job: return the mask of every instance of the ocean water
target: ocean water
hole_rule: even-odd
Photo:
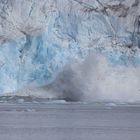
[[[47,140],[106,140],[125,140],[123,139],[132,140],[139,140],[140,136],[140,105],[136,104],[120,104],[118,105],[114,103],[72,103],[56,102],[51,103],[21,103],[17,104],[1,103],[0,106],[0,139],[3,140]]]

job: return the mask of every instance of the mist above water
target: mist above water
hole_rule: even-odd
[[[108,62],[104,56],[100,55],[91,54],[84,60],[86,61],[81,61],[79,60],[71,62],[65,66],[63,72],[59,73],[54,82],[47,86],[46,89],[49,92],[53,95],[57,96],[59,98],[65,98],[66,100],[77,101],[106,101],[127,102],[133,102],[140,101],[140,85],[139,87],[140,79],[140,67],[128,66],[116,65],[112,65]]]

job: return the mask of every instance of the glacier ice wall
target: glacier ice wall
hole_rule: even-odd
[[[140,100],[139,96],[140,92],[138,85],[139,81],[140,69],[139,70],[140,60],[140,15],[139,17],[140,7],[139,0],[70,0],[1,0],[0,3],[0,79],[0,91],[1,95],[14,92],[20,94],[23,92],[15,92],[32,87],[39,87],[44,96],[68,97],[74,100],[89,99],[87,95],[92,95],[93,99],[97,99],[120,100],[120,97],[126,101],[133,98],[134,99]],[[36,89],[37,93],[32,89],[29,94],[33,94],[40,95],[39,90]],[[73,82],[71,72],[74,73],[74,79],[78,82]],[[105,63],[102,63],[102,58],[106,60]],[[82,73],[78,78],[78,71]],[[123,82],[125,86],[121,86],[120,82]],[[94,57],[88,57],[90,53]],[[85,79],[85,73],[89,73]],[[101,59],[98,59],[97,53]],[[72,64],[74,66],[71,71]],[[102,91],[107,91],[106,94]],[[99,65],[100,71],[98,68]]]

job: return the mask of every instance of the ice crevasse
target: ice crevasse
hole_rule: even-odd
[[[46,96],[48,95],[62,97],[69,97],[74,100],[100,100],[135,101],[140,101],[140,87],[139,89],[140,75],[140,16],[138,15],[140,7],[139,1],[135,0],[95,0],[89,0],[85,1],[81,0],[29,0],[9,0],[0,2],[1,11],[0,12],[0,94],[3,95],[14,93],[22,95],[24,93],[19,91],[30,88],[39,88],[43,87],[43,92],[37,95]],[[30,90],[30,94],[35,95],[37,92]]]

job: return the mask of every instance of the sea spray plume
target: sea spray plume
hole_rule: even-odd
[[[64,67],[64,70],[60,73],[58,75],[54,82],[47,86],[46,89],[47,90],[53,94],[57,96],[57,98],[61,98],[65,99],[69,101],[106,101],[127,102],[133,102],[140,101],[140,90],[139,86],[140,80],[140,67],[128,66],[117,65],[113,65],[108,62],[104,56],[97,54],[91,54],[83,61],[78,61],[78,60],[70,63]]]
[[[60,72],[54,82],[47,86],[47,88],[53,93],[51,94],[57,93],[58,97],[58,98],[62,98],[67,100],[70,101],[82,101],[89,100],[96,101],[98,97],[99,92],[98,85],[98,79],[100,75],[98,75],[98,66],[100,62],[97,62],[100,60],[98,60],[100,56],[100,55],[98,56],[94,54],[89,54],[89,55],[86,59],[82,61],[80,60],[75,61],[70,61],[64,68],[62,72]],[[91,95],[92,97],[92,98],[90,97]]]

